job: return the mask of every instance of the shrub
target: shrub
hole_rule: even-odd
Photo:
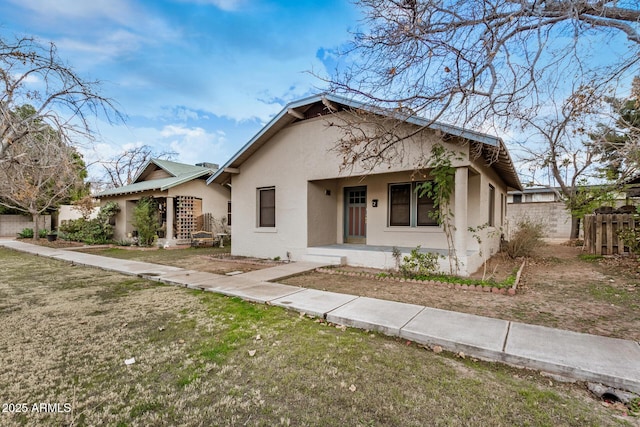
[[[542,239],[544,236],[544,226],[542,222],[533,220],[528,218],[523,218],[517,224],[517,229],[505,246],[507,254],[512,258],[531,256],[534,250],[544,244]]]
[[[21,232],[17,233],[17,237],[23,239],[29,239],[34,237],[34,230],[31,228],[24,228]],[[41,238],[45,238],[49,232],[45,229],[40,229],[38,233],[39,237]]]
[[[113,236],[113,227],[110,223],[110,218],[120,210],[116,202],[108,202],[100,210],[96,218],[90,220],[83,218],[75,220],[66,221],[60,225],[59,229],[61,237],[67,240],[83,242],[87,244],[102,244],[110,242]]]
[[[152,246],[157,236],[157,233],[160,228],[159,217],[159,210],[157,201],[150,197],[144,197],[138,201],[134,210],[132,224],[138,232],[139,246]]]
[[[21,232],[17,233],[18,237],[19,238],[26,239],[33,238],[34,234],[34,232],[32,228],[24,228]]]
[[[630,252],[636,254],[640,254],[640,228],[624,228],[618,232],[618,237],[623,241],[624,246],[628,247]]]
[[[436,272],[439,266],[438,261],[440,255],[433,253],[420,253],[420,246],[419,246],[412,250],[409,256],[405,256],[400,267],[401,274],[405,277],[410,277],[427,276]]]

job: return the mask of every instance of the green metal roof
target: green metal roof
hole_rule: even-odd
[[[151,159],[141,170],[134,180],[134,183],[124,186],[106,190],[96,195],[98,198],[115,196],[138,193],[148,191],[165,191],[171,188],[201,177],[210,175],[215,171],[214,169],[159,159]],[[150,165],[154,165],[173,176],[169,177],[142,181],[138,181],[142,175],[146,172]]]

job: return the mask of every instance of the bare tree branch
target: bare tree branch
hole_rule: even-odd
[[[104,175],[99,181],[102,189],[121,187],[132,183],[134,179],[142,170],[142,169],[151,158],[171,160],[178,154],[172,151],[167,151],[157,152],[151,147],[147,145],[142,145],[128,149],[109,159],[100,162],[104,171]]]
[[[95,135],[89,120],[90,116],[104,116],[110,121],[121,121],[125,119],[117,109],[114,101],[99,94],[99,82],[81,79],[59,56],[54,44],[42,45],[32,38],[24,37],[11,42],[0,38],[0,138],[0,161],[4,160],[11,145],[18,144],[27,139],[31,133],[37,133],[49,127],[58,132],[62,142],[68,145],[77,145],[79,139],[89,140]],[[32,115],[18,117],[15,113],[22,105],[32,105],[35,109]]]
[[[400,105],[434,120],[442,119],[466,127],[486,126],[487,120],[498,121],[503,127],[513,121],[513,111],[528,111],[529,117],[534,117],[541,107],[552,99],[566,96],[563,86],[603,86],[638,68],[640,61],[640,6],[636,2],[574,0],[539,1],[535,0],[483,0],[470,2],[465,0],[359,0],[358,4],[365,14],[363,25],[365,31],[355,34],[353,43],[343,54],[345,66],[328,79],[332,91],[349,95],[381,107],[394,108]],[[611,56],[611,45],[615,41],[618,52]]]

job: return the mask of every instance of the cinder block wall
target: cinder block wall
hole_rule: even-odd
[[[517,225],[520,220],[527,217],[533,220],[541,220],[545,225],[546,237],[551,238],[560,238],[569,239],[571,228],[571,217],[563,202],[534,202],[532,203],[512,203],[508,204],[507,213],[507,218],[509,222],[509,230],[511,234],[517,229]]]
[[[7,237],[16,237],[16,234],[20,232],[25,228],[33,228],[33,222],[31,217],[22,215],[0,215],[0,236]],[[42,229],[51,230],[51,215],[42,215],[40,218],[39,227]]]

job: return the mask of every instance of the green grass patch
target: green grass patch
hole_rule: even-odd
[[[419,280],[431,280],[441,282],[465,285],[489,287],[504,288],[511,288],[515,283],[518,269],[515,269],[507,278],[501,281],[498,281],[492,278],[485,280],[460,277],[451,275],[439,274],[420,276],[414,277]]]
[[[178,263],[182,260],[190,258],[194,256],[211,255],[217,255],[230,253],[230,246],[222,248],[216,247],[175,249],[169,250],[142,250],[115,248],[100,248],[83,250],[83,252],[120,259],[135,260],[147,262],[171,265]]]
[[[590,284],[588,288],[589,293],[594,299],[605,302],[609,304],[619,305],[623,305],[631,303],[637,303],[640,299],[637,291],[630,291],[624,288],[617,287],[604,283],[598,283],[596,284]]]
[[[602,255],[590,254],[581,254],[577,257],[581,260],[588,262],[593,262],[598,261],[603,259],[603,257]]]
[[[163,405],[157,401],[151,401],[147,402],[143,402],[136,405],[130,410],[130,418],[137,418],[149,413],[159,411],[163,409]]]
[[[127,295],[131,292],[139,291],[152,288],[158,286],[156,283],[143,279],[136,278],[136,279],[123,280],[108,287],[101,287],[96,294],[102,301],[121,298]]]
[[[381,272],[376,274],[375,277],[381,279],[391,279],[395,278],[408,279],[413,279],[423,281],[433,281],[456,284],[476,286],[503,288],[511,288],[515,283],[518,269],[516,267],[511,274],[501,281],[496,280],[492,278],[484,280],[458,276],[445,274],[436,274],[418,275],[411,277],[407,277],[389,272]],[[335,267],[335,271],[344,272],[345,271]],[[360,273],[364,275],[368,273]]]

